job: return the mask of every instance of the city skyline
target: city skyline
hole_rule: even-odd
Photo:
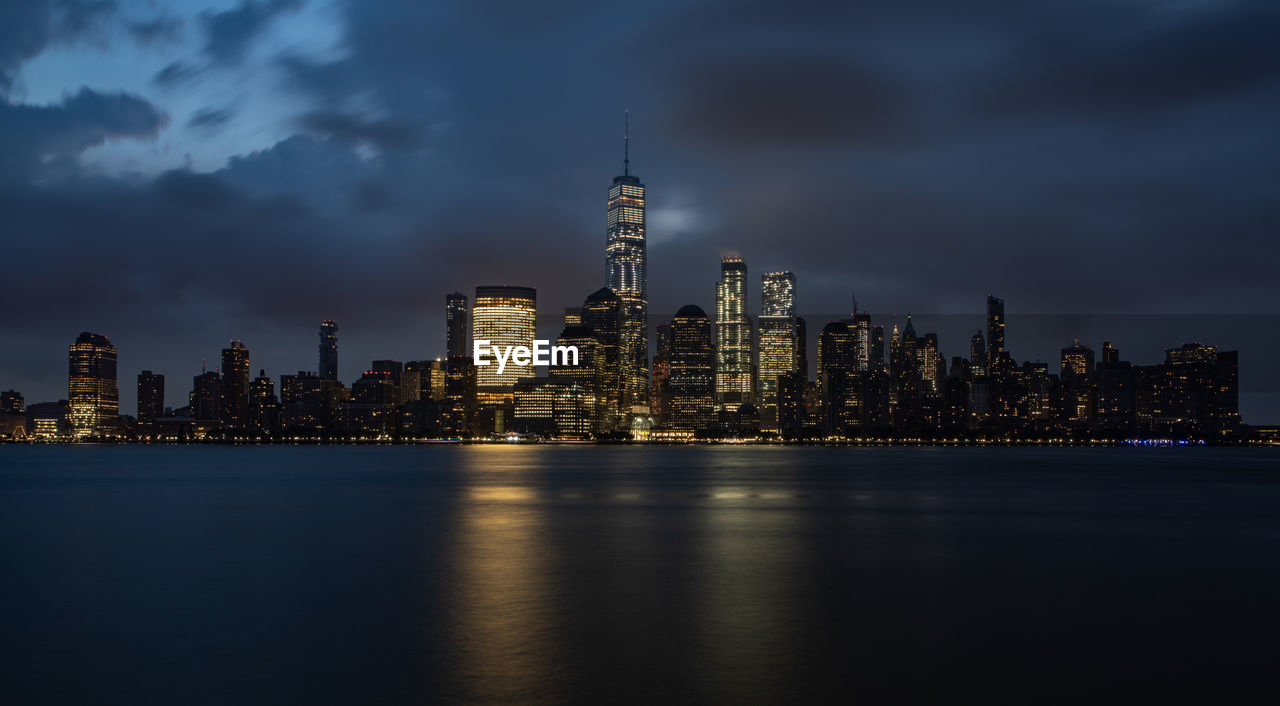
[[[980,329],[970,340],[969,357],[944,355],[936,332],[917,333],[911,314],[888,334],[852,301],[852,314],[825,323],[818,337],[816,378],[808,379],[804,319],[793,315],[797,283],[790,271],[761,276],[761,315],[745,313],[746,261],[737,257],[721,259],[715,325],[699,306],[688,304],[657,329],[651,404],[629,404],[622,346],[627,304],[607,286],[589,295],[581,307],[565,307],[557,345],[573,347],[573,362],[553,360],[544,377],[531,365],[503,373],[464,355],[418,361],[375,360],[349,388],[339,380],[305,371],[280,376],[280,397],[264,370],[250,383],[250,352],[241,340],[231,340],[218,369],[194,376],[188,406],[171,412],[164,404],[164,376],[145,369],[137,375],[137,418],[120,413],[115,348],[106,336],[84,331],[69,348],[68,399],[27,405],[26,432],[39,438],[281,438],[281,434],[324,439],[481,438],[512,432],[553,437],[674,441],[708,438],[943,440],[947,438],[1037,440],[1210,439],[1237,441],[1249,433],[1239,412],[1239,352],[1195,342],[1164,350],[1164,362],[1146,366],[1128,362],[1110,340],[1103,342],[1100,354],[1078,340],[1061,349],[1057,375],[1044,363],[1014,358],[1007,344],[1004,300],[986,297],[986,337]],[[477,285],[471,337],[476,342],[521,345],[537,336],[535,288]],[[447,348],[462,349],[460,312],[469,308],[463,294],[445,295]],[[336,321],[320,324],[319,368],[323,370],[337,360]],[[9,436],[25,405],[21,392],[4,392],[4,431]],[[736,384],[744,369],[752,375],[743,387]]]
[[[645,14],[568,4],[535,19],[485,6],[451,6],[426,15],[420,8],[302,2],[32,3],[4,18],[15,33],[0,38],[0,138],[6,148],[0,179],[14,268],[8,282],[23,298],[6,315],[0,379],[36,400],[58,399],[65,382],[47,352],[65,348],[68,332],[102,331],[122,350],[121,367],[184,379],[232,338],[248,341],[263,368],[296,371],[323,318],[342,324],[341,379],[355,380],[369,360],[440,356],[438,294],[495,282],[534,286],[549,307],[575,306],[599,279],[600,200],[612,174],[642,181],[647,330],[691,302],[715,317],[715,261],[743,255],[754,273],[790,270],[802,284],[797,313],[807,319],[810,365],[823,322],[850,313],[851,291],[884,323],[891,312],[957,316],[954,331],[935,323],[944,356],[958,354],[983,323],[980,297],[993,291],[1010,303],[1010,317],[1055,314],[1010,339],[1021,356],[1052,362],[1070,340],[1119,340],[1136,357],[1199,339],[1242,351],[1244,405],[1265,422],[1280,419],[1280,373],[1265,363],[1274,338],[1276,185],[1271,122],[1280,12],[1266,2],[1158,4],[1139,2],[985,6],[958,13],[944,4],[912,1],[888,7],[725,7],[716,2],[655,4]],[[560,330],[550,315],[539,333],[553,338]],[[756,284],[748,281],[748,310],[758,309]]]
[[[649,408],[649,354],[654,348],[654,325],[667,325],[696,303],[688,304],[673,315],[648,316],[648,284],[645,247],[645,186],[630,171],[630,134],[624,134],[623,175],[616,177],[609,193],[604,245],[605,283],[627,285],[632,299],[619,299],[607,285],[589,297],[586,308],[566,307],[565,317],[537,311],[535,286],[497,285],[475,285],[476,300],[458,292],[446,295],[439,336],[439,352],[432,356],[410,356],[373,362],[393,363],[437,361],[440,365],[460,349],[470,356],[467,344],[476,325],[474,304],[478,298],[496,299],[493,311],[511,313],[510,294],[527,299],[527,307],[520,303],[521,319],[516,331],[503,329],[497,312],[487,320],[481,312],[480,325],[491,339],[510,346],[568,323],[568,310],[589,311],[591,299],[607,293],[620,301],[617,353],[619,364],[626,349],[622,337],[629,329],[634,337],[643,325],[645,332],[637,345],[646,352],[631,359],[645,358],[644,369],[622,388],[634,390],[635,381],[643,380],[644,394],[632,411]],[[760,366],[760,352],[770,357],[768,332],[762,337],[761,325],[768,327],[779,312],[786,317],[795,333],[781,334],[792,341],[796,365],[820,372],[820,347],[823,326],[805,331],[805,316],[796,315],[797,286],[794,271],[764,272],[754,308],[746,258],[735,255],[719,257],[719,271],[708,319],[713,335],[713,404],[732,410],[747,399],[760,407],[770,423],[777,423],[777,408]],[[221,374],[230,361],[239,361],[235,350],[243,348],[242,340],[232,338],[228,349],[221,350],[221,364],[206,372],[206,357],[201,357],[201,372],[191,393],[192,406],[200,395],[200,376],[210,376],[209,403],[236,428],[247,428],[246,413],[227,399],[247,398],[250,381],[247,362],[234,362],[234,382]],[[874,316],[859,310],[858,297],[850,293],[850,315],[810,315],[818,322],[853,321],[855,367],[867,371],[873,327],[883,336],[899,334],[899,325],[911,326],[911,312]],[[1005,300],[989,294],[982,324],[967,350],[971,360],[980,346],[984,353],[982,364],[989,369],[1006,349]],[[320,323],[320,353],[317,369],[320,379],[340,381],[337,350],[338,324],[330,317]],[[929,357],[928,367],[941,366],[931,383],[934,391],[940,391],[948,351],[940,347],[937,333],[930,333],[923,354]],[[540,373],[532,368],[510,368],[501,376],[505,385]],[[1280,403],[1270,400],[1256,405],[1263,415],[1280,418]],[[616,401],[619,417],[626,417],[635,395],[618,394]],[[486,379],[495,375],[492,368],[477,368],[481,397],[485,391]],[[1201,338],[1181,338],[1156,350],[1168,350],[1189,343],[1201,343]],[[1066,317],[1077,321],[1090,315],[1023,315],[1044,318]],[[170,408],[163,389],[164,373],[160,373],[161,408]],[[965,315],[914,315],[918,318],[969,317]],[[370,368],[357,361],[347,366],[361,371]],[[127,387],[119,404],[131,403]],[[1078,336],[1071,336],[1074,345],[1087,346]],[[630,244],[620,236],[620,230],[630,232]],[[1044,356],[1033,356],[1026,361],[1040,363]],[[1245,392],[1244,409],[1252,407]],[[229,388],[245,394],[228,395]],[[534,273],[524,279],[539,279]],[[1119,338],[1104,333],[1101,338]],[[509,399],[509,390],[499,395]]]
[[[933,391],[939,392],[947,361],[955,357],[967,357],[970,361],[977,353],[989,371],[999,358],[1001,350],[1006,351],[1004,300],[988,295],[986,314],[982,318],[986,330],[980,328],[964,350],[951,336],[939,345],[939,336],[934,331],[922,336],[915,329],[913,320],[925,319],[932,322],[951,318],[975,319],[973,315],[965,317],[904,315],[878,316],[855,309],[850,315],[823,315],[827,326],[849,324],[849,364],[853,370],[866,370],[873,356],[873,332],[880,337],[880,364],[887,364],[898,336],[908,331],[926,346],[921,354],[930,356],[926,368],[939,367],[938,377],[932,379]],[[563,314],[536,314],[536,288],[501,286],[476,286],[477,294],[492,300],[490,306],[496,305],[493,321],[480,326],[492,340],[502,340],[514,345],[547,329],[565,327],[561,334],[570,334],[577,322],[599,324],[591,319],[592,302],[604,297],[620,302],[606,287],[587,297],[584,307],[565,307]],[[256,363],[250,366],[245,344],[237,338],[228,342],[229,347],[221,349],[221,364],[213,366],[211,371],[202,357],[199,374],[196,377],[189,400],[194,409],[202,394],[208,400],[202,403],[213,412],[209,417],[225,417],[231,421],[232,428],[244,428],[246,411],[236,404],[243,405],[250,395],[250,368],[258,368]],[[794,275],[789,272],[766,273],[762,277],[759,308],[746,314],[749,333],[747,346],[750,358],[748,367],[758,375],[762,355],[767,355],[768,335],[760,337],[770,317],[764,311],[786,311],[794,307],[797,285]],[[1079,356],[1088,355],[1089,365],[1116,361],[1112,340],[1098,342],[1073,337],[1071,343],[1060,346],[1048,364],[1039,356],[1014,359],[1020,362],[1044,366],[1052,374],[1054,364],[1065,383],[1079,365],[1069,366],[1068,350],[1080,350]],[[822,385],[822,340],[826,328],[821,326],[804,336],[805,316],[795,316],[795,325],[800,331],[800,339],[792,344],[799,347],[795,364],[811,371],[806,378]],[[442,376],[451,337],[459,329],[445,318],[445,329],[441,335],[447,341],[441,345],[441,355],[423,357],[419,362],[412,358],[375,360],[370,365],[356,362],[351,367],[365,371],[363,377],[367,377],[371,369],[380,374],[387,372],[379,367],[384,365],[406,366],[433,364],[440,366]],[[717,340],[722,335],[713,317],[707,316],[708,331],[711,331],[712,403],[732,409],[736,404],[732,398],[727,401],[717,382],[721,364]],[[107,335],[84,331],[72,346],[72,366],[87,366],[89,363],[76,363],[77,345],[82,349],[104,348],[110,351],[110,367],[115,368],[116,349]],[[321,353],[319,361],[321,369],[330,358],[338,358],[336,347],[337,322],[326,319],[320,324]],[[159,399],[151,404],[159,404],[160,409],[177,408],[169,403],[173,395],[179,395],[180,401],[188,401],[179,388],[170,387],[170,397],[164,397],[164,372],[154,375],[152,369],[140,370],[138,376],[139,393],[142,393],[143,376],[158,377]],[[510,402],[509,384],[520,378],[545,378],[550,368],[528,366],[523,368],[508,367],[503,379],[508,391],[500,394]],[[694,308],[702,310],[696,303],[684,306],[679,313],[659,316],[655,325],[650,326],[649,347],[661,346],[661,329]],[[1204,343],[1198,338],[1146,352],[1146,355],[1130,356],[1136,364],[1157,362],[1170,351]],[[132,385],[119,385],[111,391],[109,405],[128,417],[135,400],[119,393],[119,389],[132,389]],[[718,292],[723,291],[725,267],[727,264],[745,277],[746,262],[741,257],[723,258],[720,262],[722,279],[715,284]],[[755,405],[766,406],[768,391],[763,388],[761,378],[751,379],[751,397],[748,398]],[[444,298],[447,313],[471,308],[464,295],[450,294]],[[518,332],[508,332],[505,314],[513,314],[519,321]],[[27,403],[51,403],[59,399],[69,399],[71,394],[41,400],[26,398]],[[341,384],[345,378],[353,383],[363,379],[359,373],[347,379],[340,375],[333,382]],[[293,370],[296,366],[287,366],[276,373],[282,379],[293,376],[283,370]],[[1025,315],[1026,320],[1047,319],[1051,321],[1056,317]],[[509,300],[513,293],[517,299],[528,299],[528,306]],[[184,379],[183,373],[169,373],[170,379]],[[76,428],[68,407],[68,427]],[[302,366],[302,372],[316,377],[316,372]],[[1000,341],[995,347],[986,342],[995,337]],[[779,291],[777,279],[784,278],[785,286]],[[473,331],[469,328],[465,330],[466,339],[471,340]],[[1208,343],[1216,349],[1226,350],[1227,347]],[[618,414],[626,416],[621,404]],[[224,369],[232,371],[232,377],[225,374]],[[1267,424],[1253,419],[1252,424]],[[496,326],[499,334],[489,331]],[[616,403],[622,402],[620,396],[615,397]],[[437,380],[443,391],[443,380]],[[590,328],[577,327],[590,333]],[[621,314],[615,314],[621,322]]]

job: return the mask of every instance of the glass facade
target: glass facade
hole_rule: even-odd
[[[623,316],[619,346],[620,352],[619,361],[623,386],[622,406],[627,409],[648,399],[647,282],[645,200],[646,188],[637,177],[630,175],[628,168],[625,174],[615,178],[609,190],[606,219],[606,284],[622,301]]]
[[[468,315],[468,302],[465,294],[456,292],[446,295],[446,357],[471,357],[470,342],[467,337]]]
[[[799,351],[795,312],[795,275],[790,272],[765,273],[762,277],[762,312],[759,321],[758,364],[757,392],[760,400],[759,408],[762,431],[778,432],[777,389],[779,378],[796,370]]]
[[[222,350],[222,372],[219,403],[219,419],[224,429],[240,430],[247,427],[248,419],[248,400],[250,380],[250,368],[249,351],[241,341],[232,341],[231,347]]]
[[[338,380],[338,365],[337,334],[338,328],[334,320],[326,320],[321,323],[319,335],[320,339],[319,348],[319,377],[325,379]]]
[[[752,383],[751,376],[751,327],[747,312],[747,264],[740,258],[723,258],[721,265],[721,276],[716,289],[716,400],[729,410],[735,410],[739,406],[751,400]]]
[[[671,397],[667,418],[668,427],[672,429],[697,431],[710,427],[714,411],[714,395],[715,385],[713,348],[709,321],[702,309],[693,305],[687,305],[678,312],[671,322],[671,353],[669,385]]]
[[[473,314],[473,341],[488,340],[490,345],[502,348],[509,346],[531,347],[536,336],[536,292],[534,288],[515,286],[478,286],[476,290]],[[531,365],[520,366],[508,363],[500,375],[496,362],[490,355],[489,365],[477,366],[477,386],[480,393],[497,393],[509,397],[517,380],[535,375],[535,368]]]
[[[117,428],[118,419],[117,352],[105,335],[83,332],[69,348],[69,365],[68,420],[73,434],[78,437],[96,436],[110,433]]]
[[[1006,350],[1005,333],[1005,309],[1003,300],[993,296],[987,296],[987,336],[986,340],[987,356],[987,370],[989,374],[994,370],[1002,352]]]

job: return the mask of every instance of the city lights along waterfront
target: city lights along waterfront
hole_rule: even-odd
[[[137,414],[121,414],[116,350],[106,333],[82,332],[69,347],[67,399],[27,403],[19,390],[4,391],[2,438],[13,441],[488,441],[732,442],[872,444],[1062,443],[1229,444],[1277,442],[1277,428],[1249,426],[1240,416],[1238,352],[1195,341],[1166,349],[1156,365],[1127,362],[1114,342],[1102,341],[1100,352],[1078,341],[1062,348],[1058,368],[1013,357],[1003,298],[986,296],[986,326],[967,340],[942,342],[937,333],[917,331],[912,316],[877,322],[853,300],[849,315],[812,323],[798,313],[796,301],[805,284],[793,271],[765,272],[758,280],[760,311],[749,311],[751,280],[746,257],[722,257],[710,315],[694,303],[650,327],[645,184],[632,171],[628,125],[621,174],[607,187],[603,285],[564,310],[559,337],[538,340],[539,293],[531,286],[477,284],[473,295],[443,292],[445,349],[418,361],[375,360],[349,385],[338,379],[339,322],[320,321],[317,371],[279,375],[279,386],[263,369],[252,379],[251,348],[237,339],[221,350],[219,368],[194,375],[184,405],[169,406],[164,392],[187,388],[151,368],[137,373]],[[815,364],[810,375],[809,326],[817,331]],[[969,354],[947,358],[944,343]]]

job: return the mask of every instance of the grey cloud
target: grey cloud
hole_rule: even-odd
[[[838,144],[889,147],[899,144],[911,133],[912,109],[910,96],[888,77],[871,72],[835,56],[797,54],[695,60],[681,76],[675,90],[674,106],[668,117],[671,132],[725,149],[750,150],[780,146],[791,147]]]
[[[181,61],[175,61],[167,65],[155,74],[152,79],[153,83],[165,87],[174,87],[195,77],[201,72],[201,68]]]
[[[203,52],[214,64],[236,64],[243,60],[255,38],[282,14],[298,10],[304,4],[299,0],[266,0],[259,2],[252,0],[243,0],[237,7],[221,12],[206,12],[200,18],[206,37]]]
[[[214,130],[224,125],[234,117],[235,112],[228,108],[220,108],[209,106],[199,110],[188,120],[188,126],[205,130]]]
[[[43,106],[11,103],[0,104],[0,175],[10,178],[31,178],[38,175],[42,161],[60,157],[73,157],[86,149],[112,139],[153,137],[167,122],[167,116],[145,99],[126,93],[102,93],[82,87],[77,93],[65,95],[61,103]]]
[[[1006,76],[999,78],[983,97],[984,106],[996,115],[1015,116],[1034,114],[1046,117],[1075,116],[1106,118],[1147,115],[1226,96],[1261,85],[1280,86],[1280,6],[1268,0],[1242,0],[1238,2],[1207,4],[1192,11],[1155,18],[1145,15],[1120,17],[1112,27],[1091,34],[1061,27],[1047,28],[1029,37],[1016,67]]]
[[[21,0],[17,2],[0,3],[0,94],[7,92],[11,87],[17,71],[23,63],[42,52],[46,47],[57,42],[71,41],[99,29],[116,10],[116,3],[108,0]]]
[[[181,39],[184,22],[180,17],[164,15],[147,20],[132,22],[128,23],[127,30],[139,44],[147,45],[177,42]]]
[[[411,147],[416,139],[416,132],[409,126],[389,119],[369,119],[347,113],[324,111],[314,111],[302,116],[299,120],[299,125],[305,130],[346,142],[371,144],[383,149]]]

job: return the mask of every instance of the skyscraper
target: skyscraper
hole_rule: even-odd
[[[319,348],[319,377],[323,379],[338,380],[338,365],[337,334],[338,328],[334,320],[326,320],[321,323],[319,334],[320,339]]]
[[[775,272],[762,275],[762,298],[761,315],[759,320],[758,375],[757,388],[761,426],[763,431],[777,431],[778,423],[777,408],[777,386],[780,377],[796,370],[799,350],[796,335],[795,298],[795,276],[790,272]]]
[[[669,386],[672,394],[667,417],[667,426],[674,429],[698,431],[709,428],[713,416],[715,387],[714,358],[709,319],[702,309],[694,305],[686,305],[679,310],[671,322],[671,354]]]
[[[371,361],[370,371],[383,375],[390,381],[393,404],[403,403],[406,399],[403,393],[404,365],[401,361],[383,359]]]
[[[265,370],[260,370],[259,376],[252,381],[250,388],[249,425],[251,432],[260,437],[269,437],[278,433],[280,429],[281,413],[280,405],[276,396],[274,381],[265,375]]]
[[[643,404],[647,398],[648,379],[646,226],[645,213],[645,185],[629,172],[629,130],[624,133],[624,174],[614,178],[608,194],[606,240],[606,286],[622,299],[623,317],[620,345],[620,363],[624,388],[623,406]]]
[[[984,339],[981,331],[977,331],[971,338],[970,345],[970,359],[969,357],[971,375],[976,377],[985,375],[988,367],[988,358]]]
[[[870,344],[870,354],[871,368],[872,372],[880,373],[884,372],[885,362],[885,338],[883,325],[875,325],[871,327]]]
[[[202,370],[202,374],[194,376],[192,390],[189,394],[189,416],[194,419],[205,421],[215,420],[218,418],[220,387],[220,375],[215,371],[206,371]]]
[[[1102,358],[1101,363],[1116,363],[1120,362],[1119,354],[1118,350],[1114,347],[1110,341],[1103,341]]]
[[[860,399],[857,386],[857,354],[852,327],[848,321],[833,321],[825,325],[818,338],[818,371],[817,380],[820,392],[823,411],[823,432],[828,435],[842,435],[847,433],[858,423]]]
[[[223,429],[240,430],[247,428],[250,375],[249,351],[241,341],[232,341],[230,347],[222,350],[222,374],[219,398],[219,419]]]
[[[655,331],[655,353],[653,364],[650,394],[650,406],[651,414],[656,422],[660,424],[664,423],[670,406],[670,382],[672,347],[672,333],[670,322],[657,325]]]
[[[871,351],[872,347],[871,320],[869,314],[859,314],[855,311],[849,323],[850,332],[854,340],[854,353],[855,367],[858,372],[868,372],[871,368]]]
[[[601,406],[601,432],[620,430],[625,424],[629,410],[627,387],[629,383],[623,365],[622,334],[625,318],[625,304],[617,294],[605,286],[587,297],[581,309],[581,318],[583,326],[590,330],[596,341],[593,363],[599,375],[597,391]]]
[[[997,368],[996,363],[1005,349],[1005,310],[1003,300],[989,295],[987,299],[987,336],[986,341],[987,361],[986,368],[989,375]]]
[[[536,336],[536,291],[533,287],[510,286],[477,286],[473,314],[473,337],[475,341],[487,340],[490,346],[514,346],[530,347]],[[480,394],[496,394],[509,400],[515,382],[521,378],[534,376],[535,372],[533,365],[514,365],[508,362],[502,373],[498,373],[498,365],[489,355],[488,365],[477,365],[477,383]]]
[[[17,415],[21,415],[25,413],[24,399],[21,393],[12,389],[0,393],[0,413]]]
[[[445,426],[446,435],[466,438],[478,432],[478,414],[477,367],[470,356],[458,356],[449,358],[446,363],[445,374],[445,399],[448,405],[447,420]]]
[[[1096,392],[1094,375],[1095,355],[1091,348],[1076,341],[1072,346],[1062,348],[1060,353],[1061,369],[1061,380],[1064,391],[1064,406],[1066,422],[1079,423],[1090,421],[1094,414]]]
[[[917,362],[920,372],[920,377],[924,383],[924,390],[931,393],[937,393],[941,391],[942,383],[945,378],[945,368],[944,359],[940,352],[938,340],[936,333],[927,333],[919,339],[917,353]]]
[[[725,257],[721,263],[721,276],[716,289],[716,399],[727,410],[736,410],[739,405],[750,402],[752,385],[751,374],[751,353],[750,322],[746,312],[747,286],[747,267],[745,261],[736,257]]]
[[[464,293],[457,292],[446,295],[446,357],[471,357],[470,342],[467,335],[468,323],[468,313],[467,298]]]
[[[82,332],[69,349],[69,375],[68,420],[73,434],[78,437],[109,434],[116,428],[118,420],[117,351],[105,335]]]
[[[1095,355],[1090,347],[1080,344],[1077,339],[1072,346],[1062,348],[1060,352],[1061,370],[1061,380],[1065,383],[1076,383],[1094,372]]]
[[[137,377],[137,420],[139,424],[146,425],[163,415],[164,405],[164,376],[155,374],[148,370],[144,370]]]

